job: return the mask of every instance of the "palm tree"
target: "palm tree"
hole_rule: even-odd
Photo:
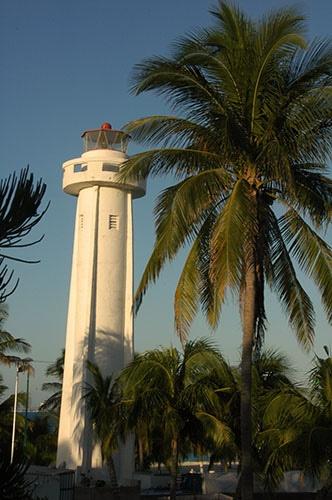
[[[314,360],[314,366],[309,375],[309,389],[292,389],[282,391],[272,399],[264,414],[265,429],[262,434],[262,438],[270,444],[270,455],[266,460],[266,478],[272,483],[281,478],[285,470],[293,468],[300,468],[314,478],[319,480],[323,484],[316,498],[325,498],[332,488],[332,470],[331,465],[332,455],[332,357],[328,350],[326,350],[327,358],[321,358],[316,356]]]
[[[28,443],[26,455],[34,465],[47,465],[54,464],[56,459],[57,443],[57,430],[54,425],[54,421],[50,415],[44,413],[36,415],[29,423],[28,434]]]
[[[7,309],[4,304],[0,304],[0,363],[7,365],[11,365],[15,363],[18,358],[9,354],[8,355],[8,351],[21,352],[26,353],[30,351],[31,347],[24,339],[20,338],[16,338],[11,334],[8,331],[4,330],[4,323],[7,319],[8,315]]]
[[[270,492],[273,491],[283,478],[285,469],[276,462],[270,459],[274,456],[275,448],[275,443],[267,431],[265,419],[271,405],[274,400],[287,393],[293,394],[299,391],[298,387],[293,380],[294,373],[290,363],[286,355],[276,350],[270,349],[264,349],[260,354],[259,358],[254,361],[253,370],[253,402],[252,406],[253,424],[253,446],[254,468],[256,474],[264,488]]]
[[[304,18],[293,8],[281,9],[255,22],[237,8],[220,0],[214,14],[216,25],[178,41],[170,57],[153,57],[136,66],[133,90],[138,94],[151,90],[165,97],[179,115],[145,117],[129,123],[125,128],[136,141],[157,147],[132,156],[124,165],[118,179],[144,179],[150,175],[174,174],[177,182],[160,193],[155,210],[156,242],[137,291],[136,306],[140,304],[149,284],[157,279],[165,263],[175,258],[181,247],[191,245],[175,293],[175,322],[178,335],[185,342],[193,319],[200,307],[213,328],[217,327],[227,291],[238,299],[243,331],[241,365],[241,431],[242,499],[253,499],[253,481],[251,455],[251,367],[254,347],[259,350],[266,327],[264,295],[266,283],[276,293],[300,344],[309,350],[314,338],[314,310],[311,300],[299,281],[293,259],[318,286],[329,321],[332,321],[332,250],[320,235],[319,230],[326,227],[331,217],[332,182],[327,176],[327,162],[331,152],[331,74],[332,50],[329,40],[307,44],[304,37]]]
[[[122,437],[121,426],[122,422],[121,415],[121,392],[117,383],[111,375],[104,377],[98,367],[88,360],[87,365],[89,371],[92,376],[92,383],[86,385],[84,397],[89,411],[95,437],[100,446],[102,461],[108,468],[111,482],[111,486],[115,489],[117,488],[117,476],[113,456],[114,453],[118,447],[118,438]]]
[[[1,454],[5,455],[8,450],[8,457],[9,455],[10,445],[10,441],[12,429],[12,410],[13,406],[14,396],[5,397],[5,393],[8,388],[7,386],[3,384],[3,378],[0,373],[0,446]]]
[[[9,462],[5,455],[0,455],[0,498],[4,500],[20,499],[31,500],[33,497],[31,492],[32,486],[31,481],[25,477],[30,465],[23,456],[18,456],[13,463]]]
[[[202,447],[207,442],[219,447],[233,440],[232,432],[222,419],[221,410],[215,389],[211,383],[213,376],[220,368],[224,362],[218,350],[206,339],[186,343],[181,354],[175,347],[155,349],[136,356],[132,363],[122,372],[120,379],[123,389],[123,403],[127,405],[128,427],[134,430],[140,430],[142,424],[148,428],[150,435],[156,433],[162,441],[163,459],[171,474],[171,484],[170,495],[172,499],[176,497],[176,482],[179,460],[179,456],[185,456],[188,451]]]
[[[52,412],[58,415],[60,410],[61,402],[62,390],[62,386],[64,367],[64,363],[65,349],[62,349],[61,355],[52,363],[48,366],[46,371],[46,375],[54,377],[58,380],[51,382],[45,382],[42,386],[42,390],[47,391],[53,391],[53,394],[43,402],[40,406],[40,410],[44,410]]]
[[[256,422],[261,420],[266,408],[276,395],[287,390],[293,390],[296,386],[293,380],[294,376],[294,371],[289,360],[286,355],[276,350],[270,348],[262,350],[259,357],[253,362],[253,395],[254,401],[253,406]],[[256,423],[255,427],[259,432],[261,423]]]
[[[270,436],[266,437],[266,428],[263,417],[271,402],[282,393],[294,391],[296,387],[292,379],[293,371],[290,362],[285,354],[271,348],[261,350],[259,356],[254,359],[252,370],[252,423],[253,439],[252,450],[254,471],[266,488],[271,490],[282,479],[284,470],[275,471],[275,467],[270,468],[266,466],[274,448],[271,445]],[[217,388],[216,392],[220,400],[225,421],[233,431],[234,441],[230,447],[222,449],[214,449],[211,462],[219,457],[224,458],[228,456],[230,460],[234,460],[239,454],[241,442],[240,431],[240,370],[236,367],[225,365],[220,373],[216,372],[214,379],[211,383]],[[236,493],[239,494],[240,482]]]
[[[315,409],[310,411],[311,421],[311,431],[307,438],[308,444],[306,448],[309,452],[307,463],[307,467],[314,476],[325,479],[325,483],[321,489],[319,498],[325,498],[332,489],[332,354],[326,346],[323,346],[327,357],[323,358],[316,356],[314,367],[310,374],[311,399]]]

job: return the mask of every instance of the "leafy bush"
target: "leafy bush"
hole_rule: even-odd
[[[32,498],[30,492],[30,481],[25,480],[25,474],[29,466],[29,465],[24,459],[16,458],[11,465],[8,460],[1,456],[0,461],[0,496],[1,500],[29,500]]]

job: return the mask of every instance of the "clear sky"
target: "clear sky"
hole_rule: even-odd
[[[209,0],[70,0],[13,0],[0,2],[0,166],[1,178],[29,164],[36,177],[42,177],[48,186],[45,201],[50,200],[51,205],[43,221],[31,237],[46,234],[42,243],[25,251],[24,256],[42,260],[39,265],[12,264],[20,281],[19,287],[9,301],[9,318],[6,329],[29,341],[33,347],[31,358],[40,361],[54,361],[64,344],[74,219],[76,199],[64,194],[61,189],[61,163],[81,153],[81,131],[97,127],[104,121],[112,122],[113,128],[121,128],[126,122],[142,116],[167,112],[164,102],[150,94],[135,97],[130,94],[130,77],[133,66],[144,58],[154,55],[166,55],[173,40],[197,27],[213,23],[209,10],[216,4]],[[177,263],[167,268],[156,285],[150,288],[136,320],[135,335],[136,351],[173,343],[179,345],[173,330],[173,293],[181,262],[181,256]],[[137,282],[153,244],[153,202],[156,195],[170,180],[149,181],[147,196],[135,202],[135,274]],[[287,351],[298,370],[306,369],[313,354],[305,355],[297,345],[280,309],[269,295],[267,301],[270,323],[266,343]],[[222,322],[214,338],[228,359],[232,362],[238,361],[241,337],[237,307],[231,303],[226,306]],[[329,36],[332,16],[332,2],[328,0],[305,0],[296,4],[308,16],[308,38]],[[331,345],[331,329],[326,322],[314,287],[305,282],[316,306],[317,313],[316,352],[321,354],[323,344]],[[237,3],[251,15],[258,16],[270,9],[292,3],[281,0],[241,0]],[[45,379],[43,373],[47,364],[35,362],[36,375],[32,382],[32,405],[36,405],[41,400],[40,386]],[[202,317],[198,318],[193,327],[192,337],[211,334]],[[13,384],[14,370],[0,369],[8,386]],[[132,144],[128,153],[138,152],[139,147]]]

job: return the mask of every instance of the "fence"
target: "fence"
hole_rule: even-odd
[[[26,478],[31,484],[32,498],[36,499],[39,498],[45,498],[48,500],[74,500],[75,490],[75,480],[74,471],[68,470],[61,470],[49,469],[45,467],[39,467],[31,466],[26,474]]]

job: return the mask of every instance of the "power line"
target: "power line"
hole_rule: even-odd
[[[35,363],[45,363],[47,364],[52,363],[55,361],[45,360],[37,360],[33,359],[32,362]]]

